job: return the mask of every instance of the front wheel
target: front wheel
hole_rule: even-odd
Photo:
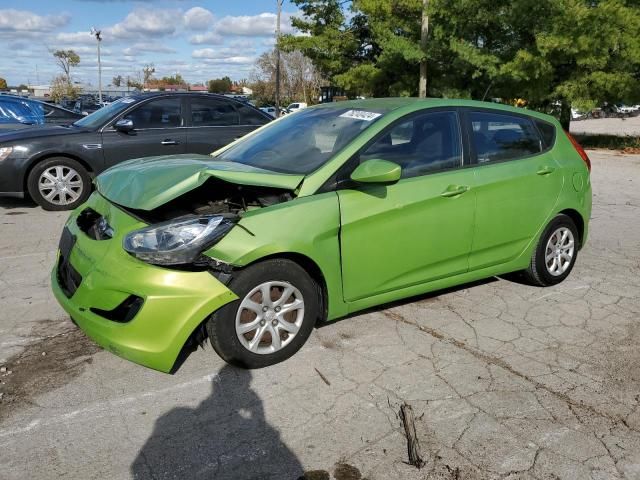
[[[320,313],[319,290],[314,280],[297,263],[283,259],[271,259],[250,266],[239,272],[229,287],[240,299],[226,305],[212,315],[206,325],[211,344],[220,357],[229,363],[246,368],[261,368],[284,361],[298,351],[308,338]]]
[[[29,174],[27,184],[29,193],[33,200],[44,209],[52,211],[70,210],[75,208],[86,200],[91,192],[91,179],[86,169],[78,162],[72,159],[63,157],[55,157],[44,160],[36,165]]]
[[[560,214],[555,217],[544,230],[532,255],[531,262],[525,273],[531,283],[542,286],[550,286],[562,282],[570,273],[577,259],[579,236],[574,222],[568,215]]]

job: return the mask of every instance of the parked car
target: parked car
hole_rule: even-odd
[[[67,125],[83,117],[82,116],[66,109],[40,101],[18,96],[4,95],[0,95],[0,132],[25,128],[34,125]]]
[[[307,103],[301,102],[295,102],[297,103],[292,103],[285,109],[290,113],[303,109],[307,108]]]
[[[0,135],[0,196],[22,197],[27,193],[46,210],[64,210],[74,208],[86,200],[91,191],[91,178],[117,163],[137,157],[192,153],[208,154],[271,120],[269,116],[246,104],[219,95],[180,93],[156,93],[125,97],[68,126],[38,127]]]
[[[522,271],[531,283],[543,286],[558,284],[569,275],[586,240],[591,208],[590,164],[588,156],[552,116],[489,103],[459,100],[402,98],[338,102],[311,107],[273,123],[210,155],[187,155],[135,160],[108,170],[97,178],[95,193],[69,217],[61,237],[59,258],[51,277],[54,295],[84,332],[108,350],[133,361],[163,371],[176,370],[178,355],[208,337],[217,353],[228,362],[251,368],[268,366],[290,357],[303,345],[317,322],[331,320],[384,303],[509,272]]]
[[[265,107],[260,107],[260,110],[265,113],[269,115],[272,119],[276,117],[276,108],[273,106],[263,106]],[[280,110],[280,116],[287,114],[288,112],[287,110],[281,107]]]

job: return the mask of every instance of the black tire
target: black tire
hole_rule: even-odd
[[[29,174],[27,181],[28,192],[33,200],[45,210],[54,211],[59,211],[70,210],[85,202],[91,193],[91,177],[85,168],[78,161],[65,157],[53,157],[37,163]],[[64,175],[73,170],[78,174],[73,178],[74,186],[74,193],[79,193],[78,197],[73,199],[65,194],[64,199],[68,201],[64,203],[61,195],[57,195],[50,199],[45,198],[39,187],[39,182],[46,180],[42,178],[43,172],[60,167]],[[77,182],[81,182],[80,188],[76,187]]]
[[[568,216],[563,214],[559,214],[550,222],[544,230],[533,253],[529,267],[524,272],[527,279],[531,284],[541,286],[550,286],[555,285],[563,281],[571,272],[575,264],[578,253],[580,240],[576,226],[573,220]],[[552,235],[559,229],[563,227],[569,229],[573,235],[574,243],[573,254],[568,266],[564,272],[558,275],[551,274],[545,260],[546,250],[547,244]]]
[[[270,259],[252,265],[238,272],[229,285],[230,289],[240,298],[224,306],[213,314],[207,322],[206,326],[211,344],[214,349],[222,359],[231,364],[245,368],[253,369],[266,367],[283,361],[295,354],[305,343],[320,315],[320,290],[317,284],[300,265],[292,261],[284,259]],[[304,304],[304,310],[302,322],[297,332],[290,341],[279,350],[272,353],[257,354],[251,351],[241,343],[236,332],[236,316],[242,300],[256,287],[267,282],[282,282],[292,285],[301,293]]]

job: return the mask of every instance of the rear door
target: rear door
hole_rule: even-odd
[[[187,152],[191,153],[208,154],[230,143],[268,121],[263,115],[237,102],[220,98],[200,96],[195,96],[188,99],[188,105]]]
[[[474,164],[477,204],[473,249],[470,258],[470,271],[508,262],[516,258],[533,238],[553,209],[561,191],[563,183],[562,171],[543,141],[531,117],[488,109],[468,110],[465,116],[472,149],[472,160]]]
[[[152,156],[181,154],[186,152],[187,135],[184,126],[182,96],[162,97],[145,102],[117,118],[103,129],[102,135],[105,164],[107,168],[124,160]],[[121,118],[133,120],[134,130],[127,133],[118,131],[113,128],[113,124]]]

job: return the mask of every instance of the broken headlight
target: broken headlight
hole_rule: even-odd
[[[184,217],[153,225],[132,232],[125,236],[123,243],[123,248],[137,258],[149,263],[159,265],[175,265],[193,263],[202,252],[220,240],[236,223],[236,219],[218,215],[206,215],[194,217]]]

